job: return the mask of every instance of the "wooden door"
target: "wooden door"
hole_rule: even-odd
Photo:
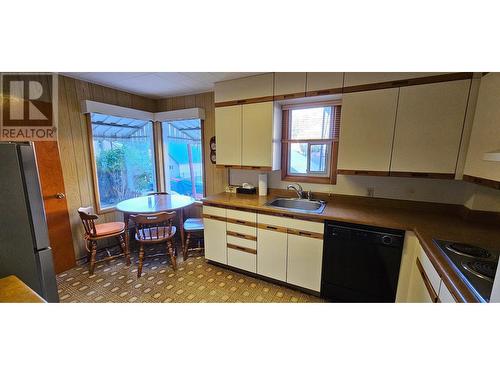
[[[58,146],[57,142],[47,141],[35,142],[35,149],[40,181],[47,221],[50,244],[53,251],[54,268],[57,274],[67,270],[75,266],[75,255],[65,190]]]
[[[263,102],[243,105],[242,114],[242,151],[241,164],[244,166],[269,167],[273,167],[273,102]]]
[[[344,170],[389,172],[390,166],[398,97],[398,88],[350,93],[344,94],[342,101],[341,125],[338,162],[338,170]]]
[[[216,161],[217,165],[232,165],[237,166],[241,165],[242,129],[241,125],[242,117],[242,105],[237,105],[235,106],[221,107],[215,109],[216,148]]]
[[[391,167],[391,172],[411,172],[455,174],[466,111],[470,80],[455,81],[404,87],[400,88]]]

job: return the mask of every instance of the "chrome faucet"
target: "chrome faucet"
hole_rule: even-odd
[[[298,184],[291,184],[287,186],[287,190],[293,189],[297,194],[298,198],[301,199],[303,198],[303,190],[300,184],[296,183]]]

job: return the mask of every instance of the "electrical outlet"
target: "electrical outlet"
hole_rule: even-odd
[[[370,197],[374,197],[375,188],[373,187],[368,187],[367,190],[367,196]]]

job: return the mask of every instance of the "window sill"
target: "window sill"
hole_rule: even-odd
[[[311,183],[320,184],[326,184],[335,185],[336,183],[336,176],[328,177],[303,176],[287,175],[283,176],[282,177],[282,181],[297,182]]]

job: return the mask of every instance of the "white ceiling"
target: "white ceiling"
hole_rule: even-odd
[[[164,98],[174,96],[192,94],[213,91],[215,82],[238,78],[255,75],[260,73],[224,72],[135,72],[65,72],[60,74],[127,92],[155,99]]]

